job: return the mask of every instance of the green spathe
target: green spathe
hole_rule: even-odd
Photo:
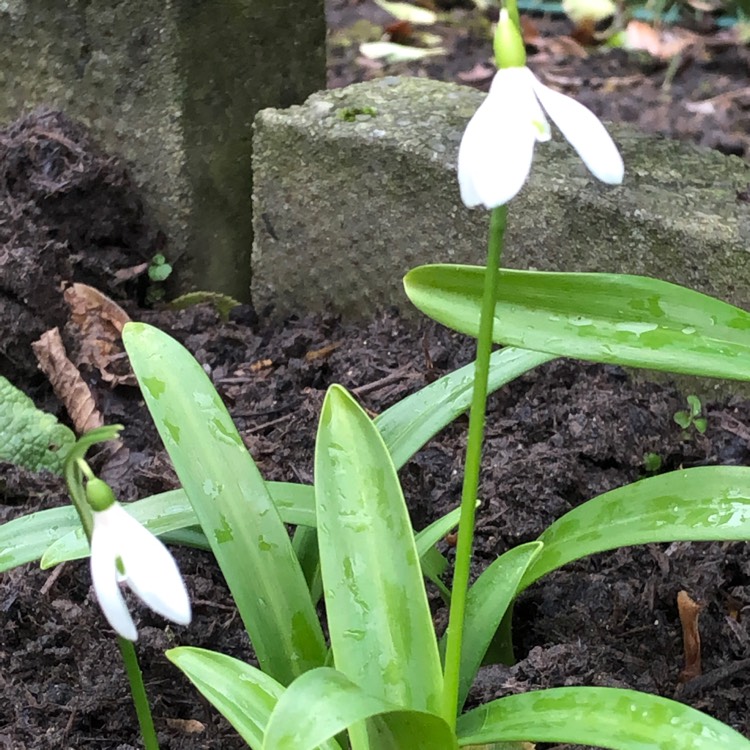
[[[508,10],[503,8],[500,13],[493,44],[495,59],[498,68],[524,67],[526,63],[526,55],[524,43],[519,28],[509,15]]]

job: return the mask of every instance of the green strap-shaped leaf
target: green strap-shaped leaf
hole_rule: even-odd
[[[647,478],[603,494],[581,505],[564,515],[545,530],[539,538],[545,546],[524,575],[519,591],[542,576],[574,560],[594,553],[626,546],[656,542],[750,540],[750,467],[720,466],[716,467],[699,467]]]
[[[750,313],[703,294],[657,279],[629,275],[557,273],[503,270],[498,281],[493,338],[496,342],[561,356],[675,372],[740,380],[750,380]],[[484,269],[470,266],[432,265],[416,268],[408,273],[404,282],[408,297],[424,313],[447,326],[473,336],[477,336]]]
[[[441,665],[410,520],[392,460],[378,430],[352,397],[340,386],[329,388],[321,413],[315,453],[315,485],[321,565],[331,643],[336,667],[368,694],[403,708],[438,712],[442,687]]]
[[[296,675],[323,664],[327,650],[319,622],[304,578],[283,522],[261,476],[221,400],[202,367],[180,343],[155,328],[139,323],[127,323],[122,338],[145,400],[179,478],[224,575],[263,670],[283,684],[289,684]]]
[[[459,682],[459,709],[463,706],[487,650],[505,613],[515,597],[519,583],[524,573],[543,547],[538,541],[515,547],[499,557],[483,571],[468,591],[461,658]]]
[[[472,362],[432,383],[393,405],[374,420],[387,445],[395,465],[400,468],[430,439],[457,417],[469,408],[472,396],[475,364]],[[504,385],[545,362],[556,358],[552,355],[510,347],[491,353],[487,393],[492,393]]]
[[[459,718],[457,731],[460,747],[506,741],[519,741],[581,744],[616,750],[730,750],[750,750],[750,742],[733,729],[705,714],[675,701],[631,690],[588,687],[571,687],[536,691],[499,699],[468,712]]]
[[[81,526],[75,508],[69,505],[24,515],[0,525],[0,573],[39,558],[48,546],[56,542],[60,535]],[[88,554],[88,544],[84,543],[84,554]]]
[[[237,659],[212,651],[190,647],[180,647],[165,651],[167,658],[183,672],[199,691],[232,725],[253,750],[261,750],[268,721],[285,689],[282,685],[260,670]],[[340,746],[332,740],[321,745],[322,750],[340,750]]]
[[[361,722],[375,719],[370,728],[370,749],[377,750],[393,747],[414,750],[450,750],[457,747],[455,737],[446,723],[440,716],[427,712],[403,709],[365,692],[341,672],[330,668],[320,668],[311,671],[296,679],[279,699],[268,723],[263,750],[311,750]]]

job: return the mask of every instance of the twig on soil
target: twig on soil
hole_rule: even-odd
[[[390,374],[368,384],[352,389],[352,393],[360,397],[402,380],[409,376],[408,370],[408,366],[402,366]]]
[[[254,434],[263,430],[266,428],[271,427],[284,422],[290,419],[295,415],[293,411],[278,418],[264,423],[244,431],[246,435],[247,434]]]
[[[40,590],[41,596],[46,596],[59,578],[65,567],[65,563],[63,562],[54,568],[54,569],[48,577]]]
[[[720,420],[719,425],[723,430],[732,434],[744,440],[750,445],[750,431],[738,420],[726,414],[722,414]]]

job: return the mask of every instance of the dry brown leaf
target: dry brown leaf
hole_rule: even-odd
[[[142,263],[137,265],[117,270],[114,275],[116,285],[129,281],[142,275],[147,272],[150,263]]]
[[[267,369],[273,366],[273,360],[268,358],[264,358],[256,361],[251,364],[249,369],[252,373],[256,373],[262,370]]]
[[[341,346],[341,342],[336,342],[324,346],[315,350],[311,350],[306,353],[304,358],[306,362],[312,362],[321,359],[325,359],[337,349]]]
[[[205,732],[205,725],[200,721],[193,719],[168,718],[166,722],[169,727],[178,731],[184,734],[199,734]]]
[[[492,79],[496,71],[495,67],[483,62],[481,62],[474,65],[470,70],[459,72],[457,78],[460,82],[468,84],[482,84]]]
[[[405,20],[398,20],[384,27],[384,32],[387,34],[389,41],[400,44],[408,44],[413,43],[414,29],[411,23]]]
[[[65,290],[64,297],[71,310],[71,321],[80,331],[80,350],[77,360],[78,367],[88,365],[99,371],[103,380],[114,385],[122,384],[135,385],[136,381],[128,365],[122,348],[119,342],[123,327],[130,319],[126,312],[111,299],[93,287],[76,282]]]
[[[104,421],[97,407],[90,389],[84,381],[75,365],[68,358],[60,334],[59,329],[56,327],[45,332],[37,341],[31,344],[40,368],[50,382],[57,397],[64,405],[78,435],[103,425]]]
[[[536,46],[542,39],[538,26],[529,16],[523,15],[519,17],[523,41],[527,45],[532,45]]]
[[[684,29],[672,28],[666,28],[656,29],[647,23],[633,19],[628,23],[625,33],[626,37],[624,45],[626,49],[647,51],[652,57],[663,60],[669,60],[689,48],[700,43],[700,37]]]
[[[533,56],[535,61],[542,61],[550,59],[555,60],[561,60],[570,58],[583,59],[589,57],[589,52],[575,39],[570,36],[560,35],[553,37],[540,37],[534,45],[538,51],[537,55]]]
[[[678,592],[677,599],[678,612],[683,633],[683,640],[685,663],[679,677],[679,683],[686,683],[698,676],[702,673],[701,660],[701,646],[698,619],[702,606],[693,600],[685,590]]]

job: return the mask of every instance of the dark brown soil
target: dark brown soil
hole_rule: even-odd
[[[313,441],[318,411],[328,384],[341,383],[354,391],[364,406],[375,413],[472,358],[472,343],[431,323],[407,324],[392,310],[358,326],[329,317],[291,319],[279,325],[242,307],[225,324],[207,307],[178,312],[142,310],[143,280],[114,275],[152,257],[161,245],[122,166],[96,150],[78,127],[57,114],[42,114],[0,131],[0,372],[22,386],[44,407],[64,416],[27,347],[43,329],[67,323],[58,287],[69,280],[89,282],[125,304],[132,316],[158,325],[182,340],[209,369],[264,476],[269,479],[311,482]],[[621,550],[574,563],[525,592],[515,610],[514,633],[518,664],[482,673],[471,700],[482,701],[513,692],[559,685],[611,685],[675,696],[750,734],[750,544],[677,544]],[[709,424],[705,436],[678,428],[671,417],[685,404],[672,386],[636,383],[621,369],[558,360],[534,371],[491,398],[477,535],[476,570],[510,547],[535,538],[550,522],[584,500],[644,476],[645,454],[659,454],[665,470],[705,464],[747,464],[750,458],[750,403],[737,399],[705,404]],[[0,578],[0,747],[12,750],[81,749],[122,750],[141,746],[117,649],[93,600],[87,565],[73,562],[51,573],[27,565]],[[244,744],[163,657],[164,648],[180,644],[200,645],[252,660],[247,639],[210,553],[176,550],[193,599],[195,619],[189,628],[170,628],[148,611],[138,607],[139,651],[163,749],[242,748]],[[616,101],[599,85],[580,97],[599,111],[655,130],[707,143],[727,144],[743,129],[744,109],[725,109],[722,123],[686,118],[677,94],[705,82],[706,97],[732,90],[748,72],[743,50],[728,51],[717,78],[704,63],[691,62],[673,83],[671,95],[658,95],[663,118],[643,91],[658,90],[664,68],[649,72],[621,52],[575,63],[584,79],[625,76],[638,65],[639,84],[622,89]],[[121,499],[132,499],[173,487],[176,481],[136,389],[120,386],[113,390],[86,373],[108,423],[123,422],[130,463],[115,487]],[[416,529],[457,505],[467,424],[462,418],[429,443],[400,473]],[[67,502],[62,481],[0,465],[0,521]],[[704,675],[680,686],[683,652],[675,596],[683,589],[705,606],[700,619]],[[455,44],[444,66],[432,61],[429,74],[451,78],[489,56],[489,46],[454,30]],[[331,80],[340,83],[382,72],[360,67],[351,51],[332,47]],[[372,6],[330,1],[331,20],[339,28],[349,23],[351,12],[378,18]],[[334,345],[328,356],[311,360],[304,355]]]

